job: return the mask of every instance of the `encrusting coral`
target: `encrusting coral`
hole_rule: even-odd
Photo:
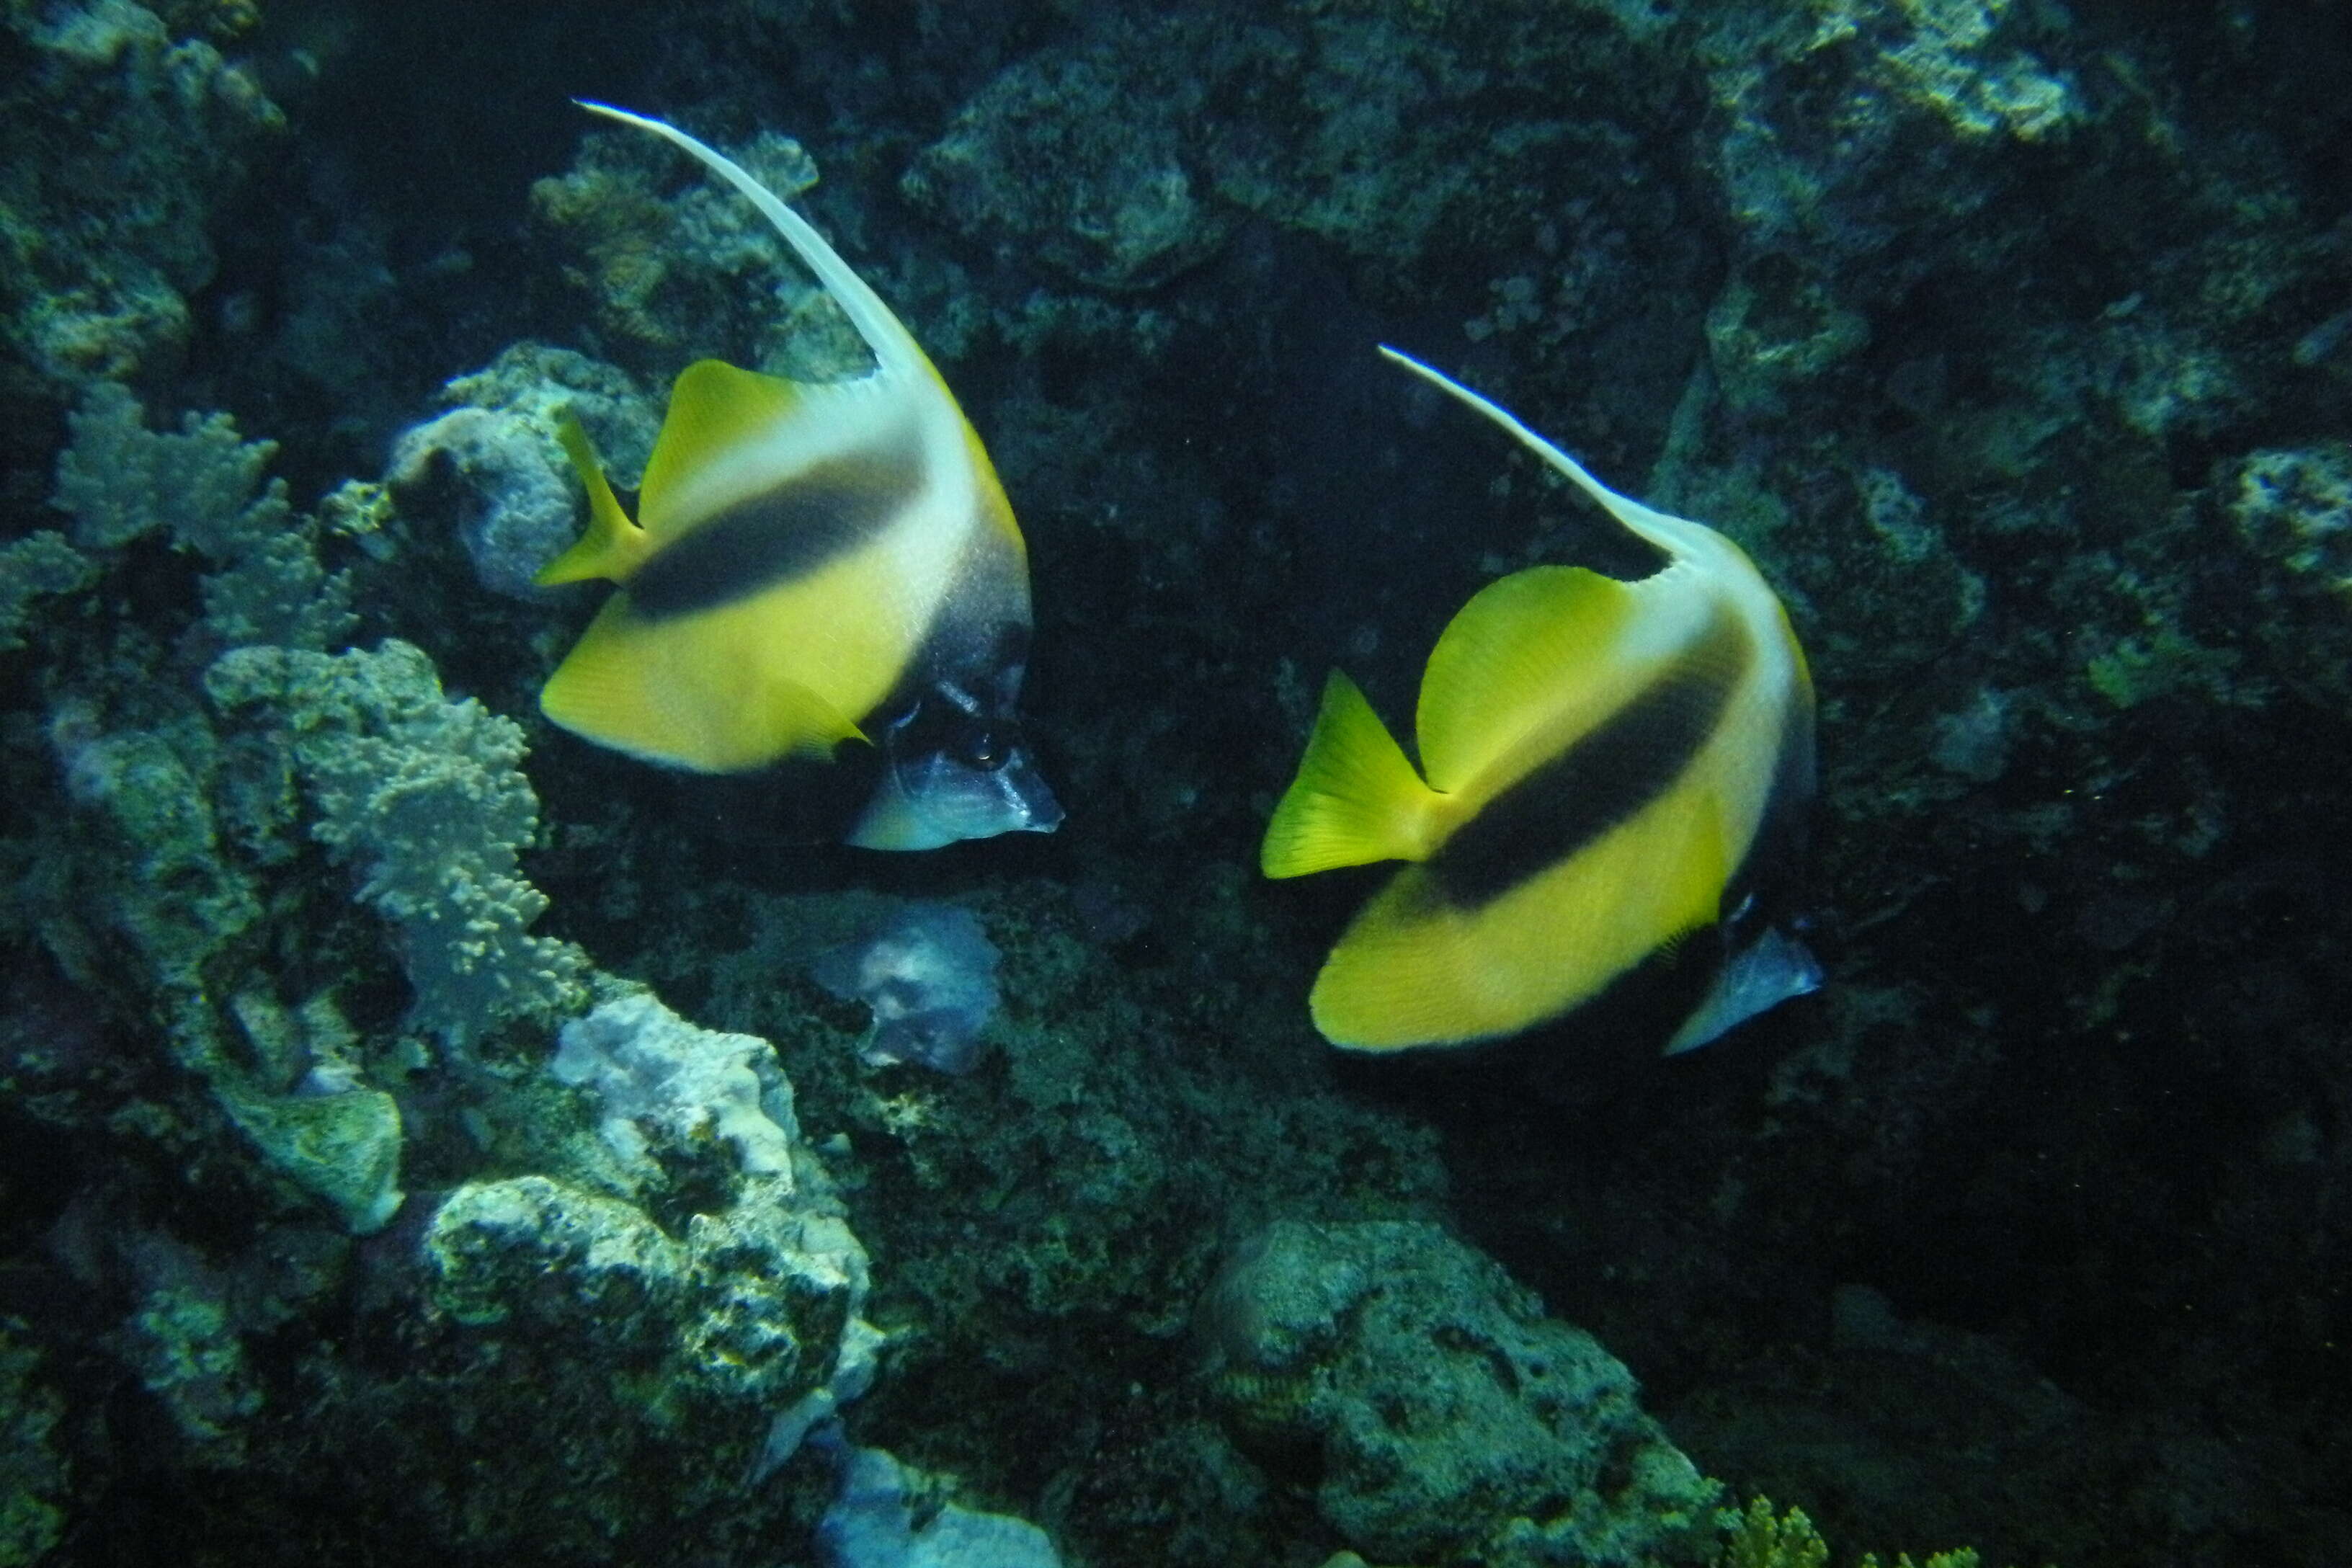
[[[601,1136],[625,1167],[634,1173],[648,1164],[655,1140],[686,1148],[714,1140],[733,1146],[736,1163],[746,1174],[793,1181],[792,1150],[799,1136],[791,1091],[768,1042],[751,1036],[698,1029],[681,1019],[648,993],[615,996],[563,1026],[549,1071],[565,1084],[592,1088],[604,1105]]]

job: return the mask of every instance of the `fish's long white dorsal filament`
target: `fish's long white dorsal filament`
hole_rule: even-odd
[[[1662,513],[1606,487],[1572,458],[1500,405],[1433,368],[1384,343],[1378,352],[1482,415],[1504,429],[1577,486],[1625,527],[1672,553],[1680,554],[1685,542],[1678,535],[1692,525],[1687,521]]]
[[[889,309],[812,226],[740,165],[693,136],[663,121],[593,101],[573,100],[593,113],[652,132],[683,150],[735,187],[764,215],[835,298],[875,354],[881,373],[893,378],[927,375],[929,362],[915,339]]]

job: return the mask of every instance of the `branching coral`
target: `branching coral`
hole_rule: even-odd
[[[73,543],[91,550],[115,549],[158,530],[169,531],[175,547],[196,552],[216,564],[203,586],[207,627],[215,647],[261,642],[307,649],[336,646],[352,628],[348,576],[326,572],[316,555],[314,523],[292,511],[282,480],[261,481],[277,447],[271,441],[243,442],[226,415],[186,416],[176,433],[149,432],[138,400],[119,384],[100,383],[69,420],[74,441],[58,460],[54,504],[73,516]]]
[[[569,944],[528,932],[548,901],[519,874],[518,854],[537,834],[537,799],[518,767],[524,747],[520,727],[471,700],[446,700],[428,658],[415,647],[393,639],[375,651],[331,656],[280,647],[238,648],[216,662],[205,677],[206,692],[225,710],[257,709],[276,742],[286,747],[318,813],[310,834],[358,876],[358,897],[390,921],[415,996],[411,1024],[463,1050],[509,1017],[571,1009],[584,1001],[585,956]]]
[[[1722,1510],[1717,1517],[1727,1539],[1712,1568],[1828,1568],[1829,1547],[1802,1510],[1793,1507],[1777,1517],[1769,1498],[1754,1497],[1746,1510]],[[1979,1554],[1971,1548],[1933,1553],[1916,1568],[1979,1568]],[[1880,1568],[1880,1559],[1874,1553],[1864,1553],[1855,1568]],[[1907,1552],[1899,1553],[1888,1568],[1916,1568]]]

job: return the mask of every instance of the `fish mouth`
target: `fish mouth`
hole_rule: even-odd
[[[879,796],[888,801],[887,817],[896,824],[887,847],[929,847],[1015,832],[1053,832],[1066,815],[1024,744],[1000,741],[978,760],[955,748],[898,752],[886,736],[885,748],[890,752]],[[852,838],[879,847],[881,841]]]
[[[1004,781],[1020,816],[1016,830],[1049,833],[1059,827],[1066,814],[1028,756],[1025,747],[1018,750],[1003,772],[1011,775]]]
[[[1024,743],[1006,748],[994,766],[975,766],[946,752],[926,758],[918,781],[901,781],[924,816],[958,828],[957,837],[983,837],[1013,831],[1049,833],[1060,826],[1066,814]]]

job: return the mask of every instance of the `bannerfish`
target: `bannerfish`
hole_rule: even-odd
[[[1033,626],[1025,544],[984,447],[930,362],[898,318],[809,224],[736,163],[675,126],[589,102],[590,111],[648,131],[684,150],[753,202],[835,300],[872,353],[874,370],[857,380],[807,384],[703,359],[677,375],[631,518],[620,504],[577,420],[565,417],[558,434],[588,493],[590,519],[583,537],[537,574],[543,585],[602,577],[619,585],[541,690],[541,710],[563,729],[646,761],[705,773],[751,773],[792,757],[829,760],[842,742],[874,742],[881,751],[880,780],[846,840],[874,849],[922,849],[1014,830],[1052,831],[1063,814],[1030,758],[1014,713]]]
[[[1479,591],[1443,630],[1423,673],[1415,716],[1418,772],[1351,679],[1334,669],[1297,774],[1274,811],[1261,850],[1262,870],[1273,879],[1392,859],[1410,862],[1352,919],[1322,968],[1309,995],[1314,1024],[1334,1044],[1374,1052],[1501,1038],[1574,1012],[1639,964],[1713,927],[1726,946],[1712,988],[1666,1044],[1668,1052],[1693,1047],[1821,980],[1801,943],[1771,929],[1751,939],[1748,882],[1774,844],[1795,835],[1813,781],[1813,701],[1806,660],[1781,604],[1742,550],[1715,530],[1618,495],[1499,405],[1385,345],[1381,353],[1502,426],[1664,557],[1659,570],[1625,582],[1578,566],[1539,565],[1507,575]]]

